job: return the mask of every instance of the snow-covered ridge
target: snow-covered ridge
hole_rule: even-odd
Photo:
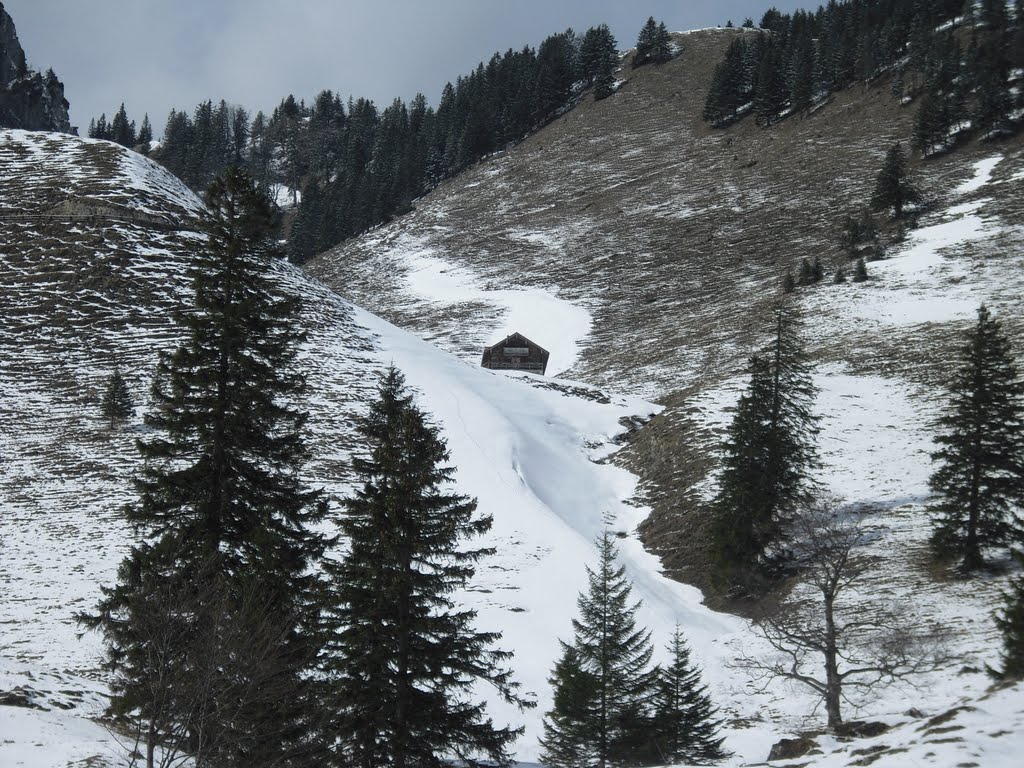
[[[80,138],[64,134],[15,130],[0,130],[0,163],[6,171],[0,181],[0,212],[40,215],[53,211],[85,215],[98,205],[107,205],[129,213],[184,217],[197,215],[203,204],[187,186],[152,160],[107,141]]]

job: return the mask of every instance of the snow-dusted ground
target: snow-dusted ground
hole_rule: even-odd
[[[352,423],[372,395],[373,374],[396,363],[447,438],[461,491],[473,495],[496,522],[487,542],[498,548],[463,599],[479,611],[479,627],[504,631],[503,647],[514,651],[517,677],[539,700],[537,711],[518,713],[489,696],[495,720],[525,725],[518,757],[535,760],[541,717],[551,702],[546,679],[575,612],[575,597],[585,582],[584,565],[594,560],[593,538],[606,526],[625,534],[620,547],[660,651],[677,621],[684,630],[724,715],[735,722],[726,735],[732,766],[763,759],[780,734],[821,721],[807,692],[781,685],[754,695],[743,674],[727,665],[738,653],[764,650],[745,621],[706,610],[698,591],[663,578],[657,560],[642,549],[634,532],[647,511],[632,502],[637,479],[608,461],[622,418],[653,413],[657,407],[624,395],[604,403],[578,395],[577,385],[483,370],[351,305],[288,266],[280,267],[281,285],[305,296],[313,460],[309,479],[338,496],[349,489],[344,469]],[[50,712],[0,707],[0,766],[118,765],[116,746],[103,728],[85,720],[103,708],[98,637],[79,638],[71,614],[94,603],[100,584],[109,583],[130,539],[117,507],[131,497],[129,479],[134,467],[133,432],[110,437],[97,425],[84,390],[102,380],[105,368],[95,349],[123,343],[139,375],[135,388],[141,402],[156,349],[174,342],[159,312],[148,325],[134,318],[131,334],[99,333],[84,345],[52,328],[6,339],[0,366],[4,421],[19,428],[0,430],[0,579],[8,589],[0,604],[0,691],[26,687]],[[991,614],[1001,587],[997,578],[971,583],[934,581],[922,570],[931,422],[937,401],[921,385],[832,363],[817,370],[824,485],[851,503],[871,507],[867,523],[878,533],[870,552],[884,564],[853,597],[865,601],[913,597],[923,614],[962,631],[955,640],[963,664],[922,680],[926,695],[896,687],[849,715],[878,717],[897,727],[888,735],[852,744],[821,742],[827,753],[813,764],[844,767],[883,743],[891,752],[878,765],[1013,766],[1024,745],[1024,694],[1019,686],[981,699],[989,682],[980,670],[997,659]],[[1022,309],[1020,292],[993,290],[1003,272],[980,268],[959,249],[1005,234],[1005,227],[989,220],[985,190],[1002,159],[996,156],[976,164],[973,177],[956,191],[968,199],[931,214],[888,261],[870,264],[871,282],[802,292],[802,301],[820,337],[854,325],[888,333],[930,322],[968,321],[980,300],[991,300],[998,313]],[[398,280],[417,301],[483,305],[490,310],[492,342],[509,331],[539,329],[552,353],[552,370],[570,369],[591,326],[588,308],[552,290],[497,284],[438,254],[408,246]],[[40,164],[90,167],[91,156],[69,139],[49,145],[38,138],[0,132],[0,161],[15,163],[12,173],[36,173]],[[139,287],[158,282],[173,296],[183,257],[172,245],[148,251],[140,234],[128,228],[121,234],[138,258],[129,266]],[[724,425],[744,381],[733,379],[693,396],[694,412],[708,425]],[[124,178],[160,190],[174,185],[151,166],[126,152]],[[934,716],[962,703],[971,708],[931,727],[905,713],[912,706]],[[28,266],[4,250],[1,275],[21,288]],[[167,204],[183,211],[195,207],[194,197],[181,193]],[[46,357],[51,343],[61,347],[58,371]],[[39,370],[13,359],[15,349]],[[83,292],[78,312],[95,299]]]

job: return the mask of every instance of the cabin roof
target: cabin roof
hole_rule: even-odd
[[[487,352],[497,347],[508,346],[523,346],[532,347],[545,355],[550,353],[545,349],[518,332],[514,332],[500,341],[492,345],[485,347],[484,351]]]

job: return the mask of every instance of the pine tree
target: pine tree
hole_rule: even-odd
[[[658,25],[651,54],[651,59],[654,63],[659,64],[669,61],[673,58],[673,45],[671,36],[663,20]]]
[[[475,611],[460,609],[451,596],[470,584],[476,562],[494,550],[462,548],[462,541],[485,534],[493,523],[491,517],[475,515],[476,501],[450,491],[454,468],[445,465],[449,455],[443,441],[407,393],[402,375],[393,367],[384,375],[377,398],[359,431],[369,448],[369,458],[356,458],[352,464],[363,485],[345,504],[346,515],[338,522],[351,547],[342,562],[326,566],[330,582],[322,622],[325,640],[322,665],[324,706],[333,713],[326,739],[335,745],[331,765],[362,767],[439,765],[449,758],[472,761],[480,758],[501,766],[511,763],[508,747],[521,731],[496,727],[486,715],[485,704],[471,701],[470,690],[478,681],[491,684],[505,700],[524,706],[510,672],[503,667],[512,654],[492,647],[501,634],[474,630]]]
[[[847,280],[845,270],[840,266],[835,273],[833,281],[836,284],[844,284]]]
[[[598,742],[597,734],[599,691],[599,683],[595,675],[583,668],[578,651],[575,647],[563,642],[561,656],[548,680],[553,690],[553,707],[546,715],[543,724],[544,734],[541,741],[544,752],[544,763],[555,768],[578,768],[595,764],[598,758],[595,746]]]
[[[593,86],[595,100],[603,99],[614,93],[615,73],[619,64],[617,43],[606,23],[587,29],[581,44],[580,55],[582,74]]]
[[[1010,590],[1006,595],[1002,611],[996,615],[995,622],[1002,635],[1003,641],[1002,668],[999,672],[1000,677],[1011,679],[1024,679],[1024,575],[1020,575],[1010,583]],[[1019,565],[1024,566],[1024,555],[1014,553]]]
[[[769,563],[779,555],[783,524],[796,507],[807,498],[812,482],[809,474],[818,465],[816,448],[817,420],[812,408],[817,393],[799,334],[802,323],[796,311],[785,303],[780,303],[775,312],[774,337],[771,343],[751,358],[749,369],[751,380],[747,390],[741,397],[724,447],[723,468],[716,497],[711,550],[726,577],[756,577],[757,566]]]
[[[1018,376],[1009,343],[997,321],[983,304],[978,311],[978,323],[970,333],[963,353],[964,363],[953,380],[951,401],[947,413],[936,422],[942,432],[934,439],[940,447],[931,457],[939,465],[930,478],[930,487],[941,498],[932,506],[935,528],[931,540],[937,556],[959,558],[965,572],[984,567],[983,548],[1024,542],[1024,522],[1014,515],[1013,507],[1024,505],[1024,384]]]
[[[634,68],[642,66],[652,60],[658,29],[655,19],[651,15],[640,32],[636,45],[633,63]]]
[[[796,287],[796,282],[792,270],[786,272],[786,274],[783,279],[783,285],[782,289],[784,294],[789,294],[794,292]]]
[[[161,354],[153,390],[154,409],[144,419],[155,436],[138,445],[146,463],[136,483],[140,499],[125,511],[143,538],[122,564],[117,585],[105,590],[98,615],[84,619],[106,633],[109,664],[121,680],[112,699],[112,711],[128,712],[148,723],[151,743],[180,732],[218,734],[219,743],[233,743],[234,764],[253,766],[276,765],[309,752],[305,674],[311,665],[314,579],[308,568],[322,553],[321,537],[309,528],[325,513],[318,494],[304,489],[299,474],[307,453],[300,434],[307,415],[291,405],[301,396],[305,380],[296,369],[297,346],[304,336],[297,328],[298,300],[279,297],[271,281],[272,261],[279,257],[270,206],[243,172],[235,169],[212,185],[207,195],[206,242],[194,257],[191,272],[195,293],[195,311],[181,315],[187,340],[174,352]],[[186,627],[169,656],[196,660],[194,643],[212,642],[199,656],[221,660],[209,690],[222,690],[229,700],[209,702],[202,712],[174,710],[169,719],[153,720],[151,678],[164,672],[138,632],[147,606],[161,583],[175,588],[169,604],[181,607],[178,619]],[[221,635],[242,642],[260,625],[273,634],[263,653],[261,690],[275,692],[271,701],[239,696],[239,686],[252,675],[250,647],[225,648],[208,629],[230,625]],[[210,672],[184,661],[169,673],[184,684]],[[258,595],[259,611],[248,611],[249,595]]]
[[[769,41],[762,52],[754,92],[754,109],[758,124],[762,126],[769,126],[778,120],[780,114],[786,106],[788,95],[789,95],[784,75],[781,45]]]
[[[811,269],[811,276],[812,282],[820,282],[824,277],[824,268],[821,262],[820,256],[816,254]]]
[[[110,136],[111,140],[125,147],[130,148],[134,147],[136,140],[136,131],[134,122],[129,122],[124,104],[122,102],[110,126]]]
[[[113,430],[117,421],[126,420],[131,416],[134,410],[130,392],[126,381],[120,372],[119,367],[115,366],[113,373],[109,377],[102,401],[102,416],[109,420],[109,428]]]
[[[853,278],[852,277],[853,282],[866,282],[869,278],[864,257],[859,257],[855,264]]]
[[[660,761],[668,765],[681,763],[694,764],[707,764],[723,759],[726,755],[722,748],[723,738],[718,735],[721,723],[715,716],[717,712],[701,681],[700,670],[690,662],[690,651],[678,626],[668,647],[670,662],[659,674],[655,704],[654,729]]]
[[[145,113],[143,119],[138,135],[138,142],[142,149],[142,154],[148,154],[153,140],[153,134],[151,124],[147,113]]]
[[[577,767],[578,763],[560,762],[567,755],[585,754],[589,756],[587,763],[598,768],[655,763],[650,735],[653,695],[659,669],[650,667],[652,651],[649,631],[636,627],[636,613],[641,603],[630,603],[631,589],[623,566],[616,567],[617,554],[612,535],[606,530],[598,541],[599,559],[597,570],[587,569],[588,589],[578,597],[579,618],[573,619],[574,638],[572,644],[562,642],[563,656],[553,675],[555,707],[545,718],[545,736],[541,741],[544,763],[559,768]],[[568,692],[572,686],[585,693],[579,701],[570,701]]]
[[[921,197],[919,192],[909,179],[906,167],[906,161],[901,144],[897,142],[888,152],[877,178],[871,203],[874,210],[879,211],[892,210],[895,219],[901,218],[907,205],[919,202]]]

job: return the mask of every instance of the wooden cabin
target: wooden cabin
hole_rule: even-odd
[[[513,333],[501,341],[484,349],[481,363],[482,367],[493,369],[524,370],[544,375],[549,357],[549,352],[519,333]]]

